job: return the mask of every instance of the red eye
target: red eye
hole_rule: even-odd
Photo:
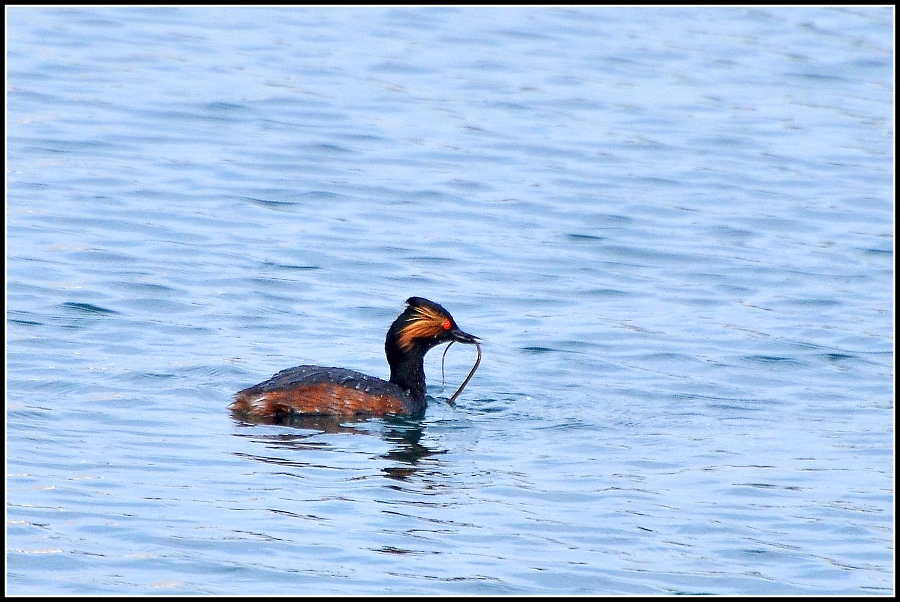
[[[447,319],[442,323],[442,328],[445,330],[450,330],[452,326],[451,320]]]

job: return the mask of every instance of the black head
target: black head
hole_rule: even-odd
[[[403,313],[395,320],[388,332],[386,342],[386,350],[390,359],[393,353],[408,354],[418,350],[422,355],[436,345],[447,342],[457,342],[471,344],[477,343],[477,338],[459,329],[450,313],[440,305],[421,297],[410,297],[407,301],[407,306]]]

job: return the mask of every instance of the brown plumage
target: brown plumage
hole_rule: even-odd
[[[460,330],[451,315],[440,305],[418,296],[407,299],[407,306],[388,331],[385,342],[385,350],[391,373],[388,381],[362,374],[348,369],[305,365],[282,371],[266,381],[237,393],[231,406],[235,413],[254,418],[282,419],[295,415],[378,416],[416,414],[425,409],[425,383],[423,360],[428,350],[443,342],[459,342],[477,345],[477,338]]]

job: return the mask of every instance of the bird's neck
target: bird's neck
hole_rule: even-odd
[[[425,395],[426,385],[423,365],[424,353],[416,349],[411,352],[406,354],[401,357],[389,358],[391,369],[390,383],[391,382],[408,391],[416,400],[425,400]]]

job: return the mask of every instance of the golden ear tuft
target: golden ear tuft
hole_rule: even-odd
[[[441,312],[427,306],[419,306],[414,308],[413,312],[409,320],[400,330],[398,338],[398,344],[402,351],[407,352],[411,349],[417,339],[429,339],[436,338],[443,332],[452,327],[452,319]]]

